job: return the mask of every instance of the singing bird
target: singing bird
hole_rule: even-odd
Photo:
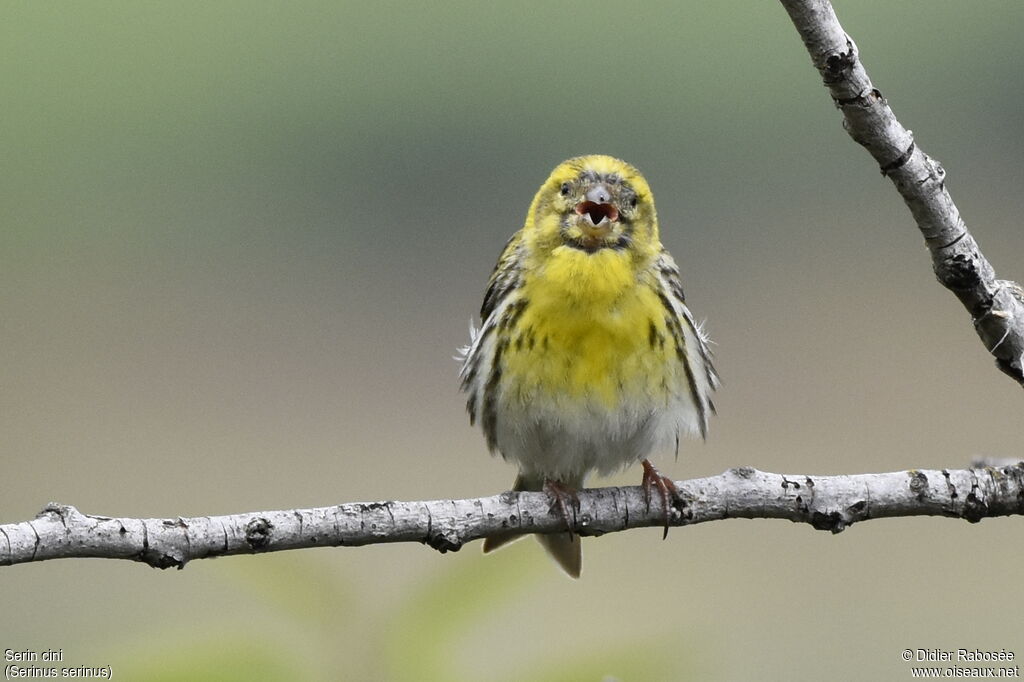
[[[489,449],[520,467],[513,491],[546,491],[570,528],[575,494],[592,471],[604,476],[640,461],[645,492],[658,491],[664,506],[667,530],[669,495],[679,495],[671,479],[660,475],[647,458],[653,453],[677,452],[681,434],[706,436],[709,416],[715,410],[710,396],[719,383],[705,335],[687,308],[676,262],[661,244],[653,196],[646,180],[634,166],[610,156],[590,155],[570,159],[557,166],[533,198],[523,227],[509,239],[489,280],[481,310],[481,328],[470,327],[470,344],[461,349],[461,387],[468,395],[467,406],[471,423],[480,423]],[[582,560],[579,538],[570,532],[536,536],[569,576],[579,577]],[[485,539],[486,553],[520,536],[513,535]]]

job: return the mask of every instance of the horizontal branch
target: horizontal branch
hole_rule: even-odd
[[[828,0],[781,0],[832,97],[844,118],[844,126],[851,137],[870,152],[884,174],[890,178],[910,210],[930,250],[935,274],[941,283],[957,296],[972,317],[976,331],[1002,371],[1024,386],[1024,290],[1015,282],[997,279],[993,268],[968,230],[945,185],[946,174],[942,166],[915,144],[912,134],[899,122],[880,91],[874,87],[860,59],[855,43],[843,30]]]
[[[130,559],[158,568],[182,568],[193,559],[326,546],[356,546],[377,543],[420,542],[442,552],[456,551],[471,540],[514,533],[553,533],[565,531],[565,520],[553,511],[546,493],[510,492],[478,499],[401,502],[350,503],[327,507],[173,519],[114,518],[81,513],[72,506],[51,503],[32,521],[0,525],[0,565],[76,557]],[[836,533],[857,522],[877,518],[915,516],[946,516],[976,522],[983,518],[1024,514],[1024,462],[959,470],[914,470],[889,473],[827,476],[769,474],[750,468],[735,468],[717,476],[676,482],[681,496],[670,511],[670,525],[680,526],[731,518],[782,518]],[[665,516],[657,500],[648,506],[640,486],[587,489],[579,493],[580,506],[573,520],[574,532],[593,536],[640,527],[662,526]]]

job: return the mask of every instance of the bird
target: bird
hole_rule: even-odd
[[[508,240],[488,281],[480,313],[480,327],[470,323],[470,343],[459,350],[461,390],[466,393],[471,425],[480,423],[488,450],[519,466],[513,491],[546,491],[568,527],[565,532],[535,536],[568,575],[577,579],[583,566],[580,539],[571,530],[577,495],[590,474],[607,475],[640,462],[648,505],[653,491],[662,499],[667,534],[670,498],[680,496],[674,484],[651,464],[649,456],[678,450],[680,436],[707,436],[709,416],[716,411],[711,396],[721,383],[713,364],[709,339],[687,307],[677,264],[661,242],[652,190],[639,170],[624,161],[607,155],[585,155],[569,159],[556,166],[531,201],[523,227]],[[511,534],[485,538],[483,552],[490,552],[522,535]]]

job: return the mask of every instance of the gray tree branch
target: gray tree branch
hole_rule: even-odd
[[[945,186],[945,169],[916,145],[910,132],[901,125],[878,89],[874,87],[860,60],[855,43],[843,30],[828,0],[780,0],[791,18],[834,101],[843,114],[845,128],[853,139],[866,148],[880,166],[882,173],[890,178],[910,210],[931,253],[934,271],[940,282],[957,296],[972,317],[976,331],[1002,371],[1024,386],[1024,290],[1015,282],[997,279],[994,270],[969,232]]]
[[[159,519],[117,518],[85,514],[70,506],[50,503],[31,521],[0,525],[0,565],[76,557],[128,559],[159,568],[182,568],[193,559],[329,546],[357,546],[376,543],[419,542],[442,552],[456,551],[471,540],[512,533],[563,533],[567,526],[544,493],[508,492],[478,499],[399,502],[350,503],[327,507],[187,518]],[[943,516],[975,522],[988,517],[1024,514],[1024,462],[959,470],[913,470],[888,473],[832,476],[782,475],[738,467],[716,476],[677,482],[681,497],[669,511],[669,524],[681,526],[732,518],[786,519],[837,533],[858,522],[878,518],[916,516]],[[665,517],[659,499],[647,504],[641,487],[590,488],[579,493],[580,505],[571,524],[575,533],[593,536],[641,527],[662,526]]]

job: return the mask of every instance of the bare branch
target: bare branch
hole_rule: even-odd
[[[0,565],[76,557],[130,559],[158,568],[182,568],[193,559],[326,546],[357,546],[375,543],[420,542],[442,552],[456,551],[471,540],[511,533],[563,533],[565,524],[544,493],[510,492],[478,499],[401,502],[351,503],[328,507],[248,513],[224,516],[165,519],[114,518],[84,514],[73,507],[51,503],[32,521],[0,525]],[[1024,461],[1011,465],[960,470],[914,470],[889,473],[836,476],[781,475],[740,467],[712,477],[676,482],[682,496],[670,512],[670,524],[680,526],[731,518],[775,518],[810,524],[817,529],[838,533],[854,523],[876,518],[914,516],[946,516],[976,522],[983,518],[1024,514]],[[640,486],[582,490],[573,530],[584,536],[662,525],[665,518],[657,501],[648,508]]]
[[[855,43],[843,30],[828,0],[781,0],[792,20],[844,119],[844,126],[852,138],[867,149],[879,164],[883,174],[891,179],[912,213],[932,255],[933,268],[940,282],[956,295],[971,315],[978,334],[1002,371],[1024,386],[1024,289],[1014,282],[997,279],[994,271],[965,225],[944,184],[945,170],[915,144],[911,133],[900,124],[880,92],[873,85],[861,63]]]

